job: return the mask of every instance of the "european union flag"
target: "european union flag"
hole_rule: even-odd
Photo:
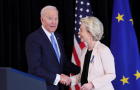
[[[133,20],[131,16],[129,4],[129,0],[114,0],[114,6],[113,10],[112,25],[111,42],[111,50],[115,58],[116,70],[116,78],[113,83],[115,88],[115,90],[140,90],[140,59],[138,46],[137,39],[135,33],[135,31],[133,25]]]

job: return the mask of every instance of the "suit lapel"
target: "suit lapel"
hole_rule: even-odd
[[[62,58],[63,54],[62,56],[63,49],[60,37],[55,33],[55,35],[58,45],[60,53],[60,65],[62,62]]]
[[[51,49],[50,52],[52,52],[53,56],[57,59],[54,60],[57,60],[58,64],[59,63],[55,52],[51,43],[49,39],[45,33],[42,28],[40,28],[40,32],[42,36],[47,44],[46,46]]]

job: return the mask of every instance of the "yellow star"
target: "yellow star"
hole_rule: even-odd
[[[115,18],[119,21],[117,22],[124,21],[123,16],[125,15],[122,14],[121,16],[120,13],[117,14],[119,15]]]
[[[137,70],[136,74],[133,75],[136,76],[136,80],[140,78],[140,74],[138,70]]]
[[[130,78],[126,78],[124,75],[123,78],[119,81],[122,81],[123,85],[127,83],[128,83],[128,79]]]
[[[134,23],[133,19],[129,19],[130,22],[131,20],[132,24],[134,24]]]

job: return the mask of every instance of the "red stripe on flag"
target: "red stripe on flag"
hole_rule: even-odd
[[[80,45],[81,50],[82,49],[85,47],[85,43],[84,42],[80,42],[79,47]]]
[[[80,86],[77,84],[76,86],[75,84],[75,89],[78,90],[80,90]]]
[[[80,66],[80,62],[79,58],[75,49],[75,46],[73,49],[73,53],[74,59],[75,61],[77,66]]]
[[[72,90],[70,87],[69,90]]]

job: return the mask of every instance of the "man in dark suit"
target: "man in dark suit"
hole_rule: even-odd
[[[78,67],[74,66],[70,61],[65,61],[67,60],[65,55],[61,36],[57,33],[55,32],[57,28],[59,19],[58,18],[58,11],[56,7],[52,6],[45,6],[41,11],[41,21],[42,25],[39,29],[32,33],[27,37],[26,44],[26,53],[28,65],[28,69],[31,74],[44,78],[46,81],[47,86],[47,90],[63,90],[62,88],[62,84],[67,85],[69,85],[71,81],[69,77],[67,75],[63,74],[64,70],[67,69],[67,71],[74,72],[75,70],[79,71],[77,73],[80,71]]]

